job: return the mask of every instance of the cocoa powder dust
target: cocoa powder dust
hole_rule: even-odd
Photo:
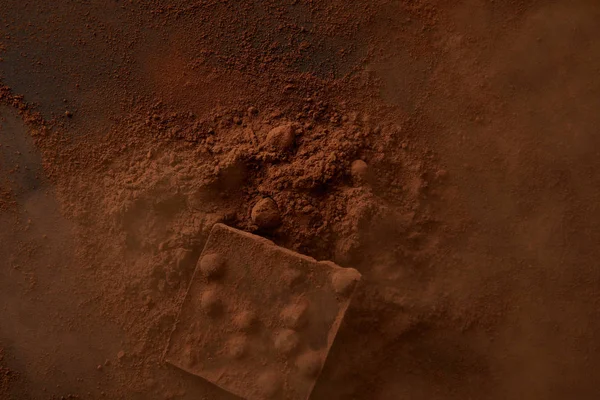
[[[282,248],[359,271],[362,278],[321,371],[320,356],[309,352],[295,366],[317,377],[310,399],[595,399],[600,369],[597,260],[600,256],[598,134],[600,48],[597,43],[600,6],[592,1],[405,1],[206,1],[27,1],[3,0],[0,14],[0,399],[233,399],[232,394],[164,362],[163,355],[196,267],[220,276],[219,260],[197,264],[211,229],[218,223],[266,238]],[[281,394],[276,372],[266,373],[255,384]],[[294,335],[276,337],[280,348],[294,348]],[[231,342],[233,355],[240,343]]]

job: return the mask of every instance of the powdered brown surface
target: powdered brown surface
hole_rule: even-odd
[[[488,2],[482,0],[386,1],[140,1],[60,0],[55,2],[4,0],[0,9],[0,316],[1,368],[15,378],[0,378],[0,395],[8,399],[233,399],[221,389],[162,362],[161,356],[208,233],[216,222],[264,236],[285,248],[359,270],[364,278],[313,392],[311,399],[597,399],[600,374],[598,267],[600,235],[598,137],[600,94],[599,4],[593,0]],[[257,225],[251,209],[262,199],[272,199],[279,214],[278,224]]]

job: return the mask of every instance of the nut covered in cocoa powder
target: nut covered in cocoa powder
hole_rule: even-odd
[[[280,214],[279,209],[275,201],[270,198],[263,198],[256,203],[252,210],[251,215],[252,222],[256,225],[261,229],[272,229],[276,228],[281,225],[281,218]]]

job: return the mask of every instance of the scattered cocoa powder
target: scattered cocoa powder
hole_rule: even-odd
[[[31,4],[10,0],[3,4],[0,32],[0,102],[21,117],[40,156],[44,184],[53,190],[24,193],[11,179],[28,165],[0,165],[0,209],[6,246],[0,247],[2,294],[7,310],[44,308],[44,332],[67,332],[79,345],[55,339],[60,352],[30,345],[17,348],[29,362],[18,374],[26,383],[3,378],[0,358],[0,395],[40,398],[225,398],[225,393],[163,366],[163,352],[209,231],[218,222],[267,237],[283,247],[359,270],[365,278],[313,393],[315,399],[346,398],[595,398],[598,358],[593,351],[597,330],[597,211],[594,205],[599,185],[595,135],[597,100],[597,5],[583,1],[567,5],[558,2],[406,1],[166,1],[102,3],[75,1]],[[281,392],[283,382],[277,371],[265,371],[252,387],[267,396]],[[32,210],[36,194],[57,207],[50,223]],[[261,199],[271,199],[266,224],[260,223],[254,208]],[[297,365],[310,376],[322,359],[308,356]],[[61,268],[48,269],[46,253],[60,248]],[[302,277],[291,273],[281,278],[293,289],[303,285]],[[341,294],[354,283],[351,277],[340,276],[336,286]],[[233,340],[230,354],[242,356],[244,345]],[[283,336],[279,342],[284,351],[293,345],[293,337]],[[240,317],[239,330],[251,329],[249,319]],[[114,366],[97,369],[103,359],[115,359]],[[123,336],[100,332],[106,324]]]

